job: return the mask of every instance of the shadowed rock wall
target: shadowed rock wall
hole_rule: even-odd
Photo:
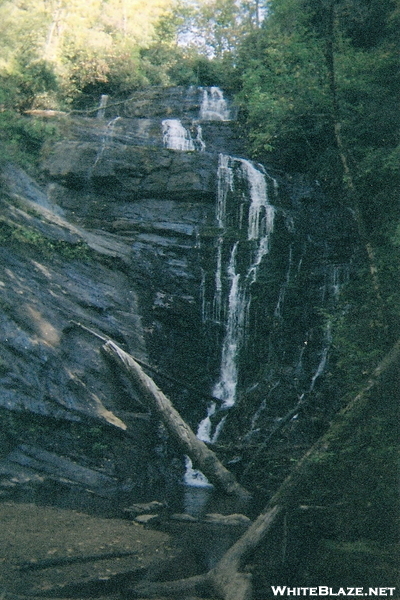
[[[168,442],[153,422],[146,420],[147,412],[133,388],[107,365],[99,352],[102,341],[77,323],[119,343],[124,349],[181,382],[177,384],[155,374],[156,380],[194,429],[206,413],[207,399],[218,376],[225,324],[204,317],[204,302],[212,302],[219,234],[216,211],[218,153],[243,156],[242,142],[234,121],[200,120],[204,88],[169,88],[154,88],[134,94],[130,100],[109,99],[100,115],[72,115],[63,120],[64,139],[46,148],[42,163],[41,186],[13,166],[2,169],[1,316],[0,404],[3,408],[71,420],[93,419],[133,432],[139,441],[131,452],[132,461],[145,460],[147,455],[165,480],[182,472],[182,461],[167,453]],[[240,351],[238,403],[229,415],[222,435],[228,440],[261,440],[304,394],[313,394],[314,412],[328,414],[333,392],[324,381],[330,350],[329,325],[322,311],[334,311],[341,284],[346,280],[355,248],[353,223],[347,211],[323,196],[316,187],[304,183],[302,178],[276,177],[279,191],[271,200],[277,210],[271,246],[252,289],[245,341]],[[179,120],[194,142],[195,151],[184,151],[166,148],[164,120]]]

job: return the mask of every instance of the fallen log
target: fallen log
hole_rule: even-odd
[[[400,360],[400,338],[393,347],[378,365],[361,391],[337,414],[328,430],[305,454],[298,462],[268,503],[263,511],[246,531],[228,550],[213,569],[202,575],[181,580],[158,583],[140,583],[131,590],[138,597],[173,596],[183,592],[195,594],[199,587],[208,587],[213,590],[214,596],[226,600],[252,600],[252,587],[251,574],[240,572],[250,551],[254,550],[266,536],[278,519],[285,511],[298,505],[301,484],[306,482],[314,466],[332,447],[333,443],[340,439],[346,438],[348,432],[354,429],[355,425],[360,422],[370,401],[368,394],[380,380],[380,376]]]
[[[115,573],[111,572],[103,575],[78,577],[74,582],[65,582],[51,586],[45,582],[34,587],[24,596],[20,596],[10,595],[7,590],[7,596],[0,596],[1,600],[28,600],[34,598],[91,598],[106,597],[112,594],[114,598],[120,590],[142,577],[146,570],[145,568],[139,567],[138,568]]]
[[[155,367],[134,356],[131,355],[134,360],[142,367],[153,372],[158,376],[171,382],[177,384],[182,388],[183,387],[188,390],[193,392],[208,401],[214,402],[219,400],[217,398],[192,385],[192,384],[187,381],[173,377],[161,371]],[[71,324],[91,334],[104,342],[111,341],[109,337],[106,337],[79,322],[70,319]]]
[[[24,113],[31,116],[38,117],[50,118],[67,116],[68,114],[67,112],[63,111],[47,109],[31,109],[29,110],[25,110]]]
[[[102,347],[102,351],[118,365],[140,390],[149,405],[159,416],[168,431],[181,448],[191,459],[195,468],[201,470],[211,483],[229,495],[234,495],[243,500],[247,500],[251,497],[250,493],[237,482],[234,476],[220,461],[213,451],[208,448],[205,443],[199,440],[174,407],[171,402],[163,393],[135,360],[112,341],[107,341]]]
[[[116,558],[122,558],[137,555],[138,551],[116,551],[112,552],[100,553],[91,555],[71,556],[67,556],[48,558],[22,563],[19,567],[19,571],[33,571],[46,569],[59,566],[68,566],[74,564],[78,564],[98,561],[103,560],[108,560]]]

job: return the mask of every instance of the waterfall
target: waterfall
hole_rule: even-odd
[[[331,277],[332,281],[331,285],[332,291],[333,296],[335,300],[338,300],[342,286],[348,282],[350,274],[349,271],[349,265],[334,265],[332,268],[332,272]]]
[[[220,155],[218,178],[217,221],[220,228],[226,231],[227,225],[236,225],[238,240],[232,245],[227,271],[229,287],[225,334],[222,350],[220,376],[213,390],[213,395],[221,400],[223,408],[229,408],[235,404],[238,379],[238,356],[245,333],[247,316],[250,307],[251,297],[250,287],[257,279],[258,271],[264,256],[268,253],[270,236],[273,230],[274,218],[274,209],[268,199],[266,178],[263,170],[247,160]],[[240,244],[244,251],[248,266],[240,269],[237,265]],[[221,292],[219,259],[217,263],[216,286],[216,300]],[[237,212],[232,213],[232,206],[237,206],[237,196],[242,201]],[[239,186],[239,194],[235,194],[235,171]],[[241,232],[245,228],[246,242],[240,242]],[[244,204],[247,204],[247,224],[244,218],[246,211]],[[240,180],[244,180],[244,189],[240,189]]]
[[[234,405],[235,401],[238,376],[237,360],[239,348],[242,340],[248,301],[246,295],[246,291],[242,285],[240,279],[241,275],[236,271],[236,257],[238,246],[238,242],[236,242],[232,250],[227,271],[230,283],[226,328],[226,332],[222,348],[220,377],[213,389],[213,395],[222,401],[222,406],[228,408]]]
[[[349,277],[349,269],[348,265],[332,265],[328,274],[328,275],[331,280],[328,290],[334,303],[338,301],[342,285],[348,281]],[[309,390],[309,393],[313,391],[317,379],[324,373],[328,360],[330,348],[332,344],[332,325],[331,320],[327,320],[324,336],[324,345],[322,350],[317,368],[312,378]]]
[[[185,458],[185,471],[184,480],[185,484],[194,487],[214,487],[208,481],[201,471],[194,469],[191,459],[187,456]],[[212,429],[211,418],[214,414],[216,410],[216,403],[211,402],[207,410],[207,415],[200,423],[196,434],[198,439],[207,443],[214,442],[211,433]]]
[[[203,97],[200,109],[200,119],[205,120],[230,121],[230,112],[225,99],[224,99],[222,91],[217,87],[212,87],[209,89],[203,89]]]
[[[212,390],[213,396],[220,401],[219,408],[216,403],[211,403],[206,416],[198,426],[197,436],[205,442],[216,442],[226,417],[226,410],[235,404],[239,374],[238,359],[246,333],[247,321],[251,300],[251,286],[257,279],[259,269],[263,258],[269,252],[269,243],[273,228],[275,211],[268,198],[266,175],[261,167],[247,160],[221,154],[219,158],[216,220],[221,233],[218,237],[216,268],[214,279],[214,297],[212,311],[206,309],[205,302],[205,277],[202,278],[202,307],[203,321],[210,313],[212,319],[218,323],[225,314],[224,323],[225,331],[221,355],[220,375]],[[226,249],[229,256],[228,263],[223,264]],[[213,432],[212,416],[218,422]],[[188,475],[185,480],[189,483]]]
[[[102,158],[105,151],[110,147],[114,134],[115,125],[121,117],[117,116],[107,123],[102,138],[100,147],[98,151],[92,168],[90,169],[89,176],[91,176],[93,170]]]
[[[250,197],[251,201],[249,210],[247,239],[257,241],[253,262],[247,274],[247,278],[250,285],[256,281],[258,269],[264,256],[269,252],[269,246],[270,236],[273,230],[275,212],[273,206],[269,203],[265,173],[255,168],[254,164],[247,160],[241,159],[242,168],[245,178],[249,182],[250,190]],[[275,189],[276,181],[273,180]]]
[[[105,118],[105,112],[107,105],[109,97],[109,96],[104,94],[100,96],[100,101],[96,116],[97,119],[101,120]]]
[[[200,125],[197,125],[196,128],[197,133],[194,142],[195,149],[202,152],[206,150],[206,145],[202,137],[202,129]]]
[[[184,151],[194,151],[196,148],[189,132],[182,124],[180,120],[176,119],[167,119],[162,121],[163,141],[165,147],[169,149]]]
[[[329,320],[326,325],[324,345],[323,349],[320,356],[320,360],[316,370],[312,378],[309,390],[309,393],[313,391],[316,381],[324,372],[326,367],[329,352],[332,342],[332,335],[331,331],[332,327]]]
[[[208,481],[206,477],[199,471],[193,468],[192,460],[187,456],[185,458],[185,468],[184,483],[189,486],[194,487],[214,487]]]
[[[217,401],[209,404],[206,417],[198,424],[197,437],[206,442],[216,443],[226,418],[226,411],[235,404],[239,373],[238,359],[245,336],[251,300],[251,285],[256,281],[262,260],[269,250],[270,237],[273,231],[275,211],[268,198],[266,175],[262,167],[247,160],[220,154],[217,177],[218,183],[216,214],[216,221],[221,232],[217,240],[216,272],[214,278],[214,297],[212,310],[207,310],[205,299],[205,275],[202,276],[201,289],[203,322],[209,314],[216,323],[225,315],[224,323],[225,333],[222,347],[219,377],[211,392]],[[186,465],[185,484],[195,486],[206,486],[210,484],[202,473],[193,469],[191,462],[187,458]],[[228,250],[229,261],[224,264],[224,250]]]
[[[220,154],[219,159],[218,171],[217,175],[218,181],[217,204],[216,217],[219,228],[224,229],[226,224],[226,201],[228,193],[234,191],[233,172],[231,165],[234,159],[228,155]]]
[[[215,275],[215,290],[213,302],[213,306],[212,317],[217,323],[221,323],[222,297],[222,256],[223,238],[221,235],[218,239],[217,250],[217,263]]]

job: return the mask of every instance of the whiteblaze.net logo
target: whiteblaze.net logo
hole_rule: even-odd
[[[396,589],[395,587],[371,587],[367,588],[359,587],[346,587],[334,588],[326,586],[310,587],[271,586],[271,589],[274,596],[323,596],[332,597],[337,596],[354,597],[358,597],[362,596],[367,597],[393,597]]]

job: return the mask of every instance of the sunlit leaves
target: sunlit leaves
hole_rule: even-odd
[[[189,33],[185,39],[186,44],[195,46],[206,55],[219,58],[228,54],[236,55],[238,48],[244,37],[259,26],[265,12],[264,7],[265,3],[258,0],[192,0],[183,1],[183,5],[187,11],[187,21],[190,25]]]
[[[172,7],[174,0],[87,0],[10,0],[0,5],[0,36],[3,48],[2,57],[0,61],[0,74],[21,72],[32,62],[43,60],[51,63],[61,82],[65,94],[72,93],[75,86],[92,82],[105,82],[116,63],[122,70],[122,59],[136,72],[139,49],[150,45],[157,37],[156,31],[158,20]],[[81,67],[82,75],[77,74]]]

